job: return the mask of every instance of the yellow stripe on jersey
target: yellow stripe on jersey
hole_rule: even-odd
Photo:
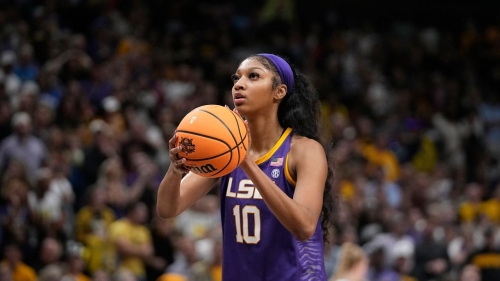
[[[289,153],[287,153],[284,170],[286,179],[294,186],[296,186],[296,182],[291,175],[289,168],[288,161],[289,157]]]
[[[282,144],[286,138],[290,133],[292,130],[291,128],[287,128],[278,141],[271,150],[261,157],[256,160],[255,162],[257,165],[261,164],[270,159],[273,155],[278,149]]]

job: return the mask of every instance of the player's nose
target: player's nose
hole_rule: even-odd
[[[237,90],[241,90],[245,88],[245,85],[243,79],[240,79],[234,83],[233,88],[233,89],[237,91]]]

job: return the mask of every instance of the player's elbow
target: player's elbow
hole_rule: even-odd
[[[306,241],[312,237],[315,231],[316,227],[315,225],[306,225],[295,231],[294,235],[298,240],[303,242]]]
[[[157,212],[159,217],[163,219],[171,219],[175,218],[178,214],[173,208],[168,208],[165,206],[160,205],[162,204],[157,204]]]

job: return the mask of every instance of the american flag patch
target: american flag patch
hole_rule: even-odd
[[[283,157],[278,157],[280,158],[274,157],[271,159],[270,166],[279,167],[283,165]]]

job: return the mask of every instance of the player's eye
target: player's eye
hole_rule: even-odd
[[[251,72],[248,77],[251,79],[256,79],[260,77],[261,76],[257,73],[253,72]]]
[[[239,80],[239,76],[236,74],[232,74],[231,77],[231,81],[235,82]]]

